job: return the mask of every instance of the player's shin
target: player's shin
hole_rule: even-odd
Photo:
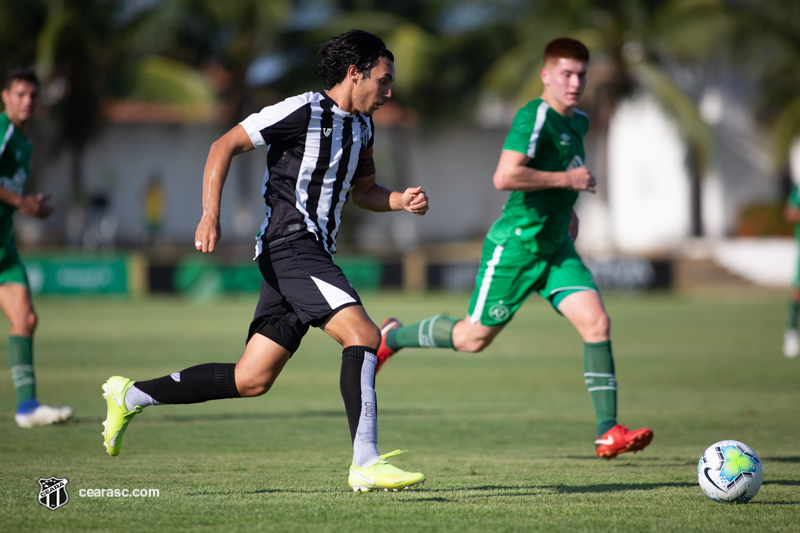
[[[617,384],[615,376],[614,364],[610,341],[595,343],[584,343],[584,376],[587,387],[592,399],[597,421],[597,436],[602,435],[616,424],[617,408]]]
[[[414,347],[453,348],[452,333],[454,327],[458,320],[449,316],[436,315],[413,324],[395,329],[388,332],[386,341],[388,346],[394,350],[407,347]]]
[[[377,402],[374,388],[375,378],[375,368],[377,359],[373,349],[361,346],[344,347],[340,378],[340,387],[350,429],[353,446],[353,461],[357,467],[366,467],[378,461],[379,457],[377,446]]]
[[[147,402],[146,395],[154,400],[153,404],[184,404],[199,403],[211,400],[240,397],[235,381],[235,363],[209,363],[188,368],[180,372],[175,372],[170,375],[146,381],[137,381],[129,391],[126,397],[126,402],[131,401],[127,396],[135,395],[139,392],[130,392],[137,389],[146,396],[141,396],[143,402]]]

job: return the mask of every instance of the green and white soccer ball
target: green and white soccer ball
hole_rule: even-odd
[[[757,454],[748,446],[738,441],[732,440],[723,440],[712,445],[703,453],[698,465],[698,478],[700,486],[706,495],[715,501],[733,503],[746,503],[756,495],[762,485],[763,475],[762,464]]]

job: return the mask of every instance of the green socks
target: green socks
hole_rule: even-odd
[[[788,320],[787,325],[787,329],[797,329],[798,320],[798,316],[800,313],[800,305],[796,302],[792,300],[789,304],[787,316]]]
[[[451,317],[438,315],[424,319],[417,323],[391,330],[386,335],[386,345],[393,350],[409,347],[442,347],[453,348],[452,331],[458,320]]]
[[[602,435],[616,424],[617,404],[617,385],[615,377],[614,365],[610,341],[595,343],[584,343],[584,378],[594,406],[597,423],[597,436]]]
[[[31,338],[17,336],[9,336],[8,341],[8,357],[18,406],[35,399],[35,379],[33,365],[32,340]]]

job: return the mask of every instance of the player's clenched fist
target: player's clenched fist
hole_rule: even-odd
[[[427,195],[421,187],[415,187],[413,188],[407,188],[402,195],[402,203],[404,209],[414,214],[423,215],[427,212],[429,208]]]

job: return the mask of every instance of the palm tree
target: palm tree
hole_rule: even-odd
[[[719,61],[731,68],[747,70],[760,86],[760,94],[754,104],[754,113],[771,131],[773,160],[777,171],[785,170],[791,145],[800,139],[800,72],[797,67],[800,63],[800,3],[777,0],[695,0],[684,2],[670,14],[670,24],[676,37],[675,44],[683,43],[681,53],[695,61]],[[704,38],[689,41],[681,37],[690,33]]]

